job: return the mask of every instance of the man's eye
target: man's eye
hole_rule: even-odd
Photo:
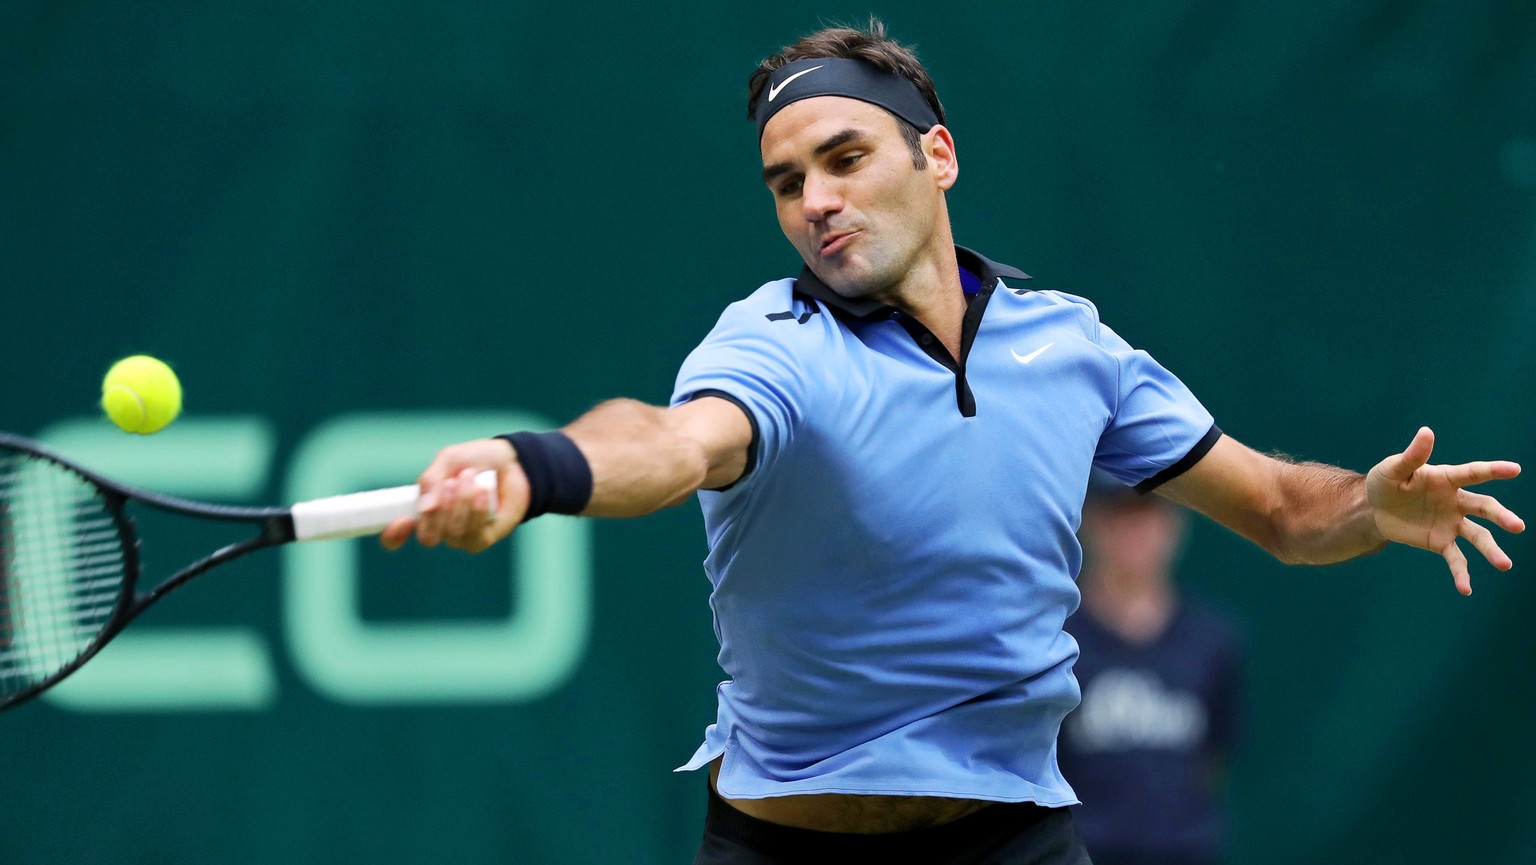
[[[844,155],[838,161],[839,168],[847,168],[851,167],[861,159],[864,154],[858,153]]]
[[[786,182],[778,188],[778,194],[782,197],[792,196],[800,191],[802,184],[798,179]]]

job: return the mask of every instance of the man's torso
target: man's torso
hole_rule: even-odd
[[[931,358],[897,320],[847,321],[797,295],[788,281],[770,284],[729,312],[681,372],[674,401],[715,389],[739,397],[762,433],[761,461],[738,489],[702,493],[711,550],[707,561],[723,666],[733,678],[720,687],[720,718],[687,768],[694,769],[720,757],[721,795],[754,800],[789,800],[769,807],[791,811],[801,793],[817,796],[815,811],[827,811],[825,795],[848,795],[846,825],[864,825],[869,812],[889,812],[893,823],[923,824],[979,807],[971,799],[1067,805],[1075,799],[1054,766],[1056,726],[1078,698],[1069,667],[1076,648],[1060,627],[1076,603],[1076,525],[1090,465],[1102,458],[1143,461],[1126,469],[1134,482],[1182,457],[1210,423],[1193,398],[1187,415],[1131,442],[1104,437],[1120,407],[1129,347],[1100,327],[1090,305],[1063,295],[1014,292],[998,284],[963,365],[976,411],[965,413],[957,402],[957,375]]]

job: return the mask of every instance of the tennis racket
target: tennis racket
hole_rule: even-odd
[[[208,570],[259,550],[292,542],[354,537],[378,533],[394,519],[417,513],[418,487],[411,485],[311,500],[285,508],[246,508],[196,502],[119,484],[101,477],[27,439],[0,433],[0,711],[23,702],[70,676],[158,599]],[[140,590],[140,545],[128,505],[137,504],[196,518],[251,525],[255,533],[193,562],[147,590]],[[495,506],[496,473],[486,471],[476,478],[477,486],[489,490]]]

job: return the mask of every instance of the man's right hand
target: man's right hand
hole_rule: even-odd
[[[503,439],[479,439],[443,448],[418,479],[421,495],[418,516],[394,520],[381,535],[381,542],[387,550],[398,550],[414,533],[422,546],[433,547],[440,543],[471,552],[480,552],[508,535],[522,522],[530,501],[528,482],[510,443]],[[475,475],[493,469],[497,476],[497,498],[494,519],[491,515],[491,493],[475,486]]]

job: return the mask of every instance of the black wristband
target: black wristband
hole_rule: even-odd
[[[537,433],[525,431],[498,436],[512,445],[529,483],[530,501],[524,522],[546,513],[579,514],[591,500],[593,481],[590,464],[571,439],[560,431]]]

